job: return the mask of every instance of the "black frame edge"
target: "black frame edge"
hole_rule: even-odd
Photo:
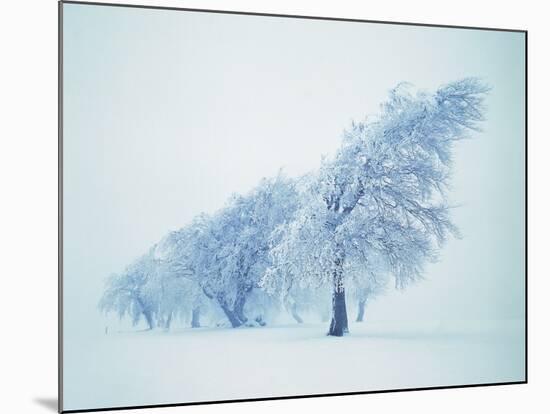
[[[167,404],[138,405],[134,406],[110,407],[87,409],[74,409],[61,411],[61,413],[83,413],[103,411],[114,411],[125,410],[146,409],[161,408],[180,407],[202,405],[209,405],[237,403],[272,401],[299,399],[335,397],[374,394],[394,393],[401,392],[442,390],[487,387],[496,386],[518,385],[527,384],[527,381],[513,381],[509,382],[489,383],[459,385],[412,388],[386,390],[362,391],[355,392],[335,393],[271,397],[261,398],[239,399],[212,401],[204,401],[183,403]]]
[[[58,2],[58,408],[58,412],[63,412],[63,1]]]
[[[529,192],[527,188],[529,186],[528,173],[529,175],[528,166],[528,138],[529,112],[527,108],[529,99],[528,84],[529,75],[528,70],[528,57],[527,48],[528,50],[527,30],[524,32],[525,36],[525,87],[525,135],[524,139],[525,151],[525,284],[524,288],[525,290],[525,383],[527,383],[527,372],[529,367],[527,355],[529,354],[528,349],[528,333],[529,319],[527,315],[529,311],[528,306],[529,301],[527,298],[529,294],[527,273],[528,274],[527,268],[529,260],[528,237],[529,227],[527,218],[529,217],[528,206],[528,196]]]
[[[490,27],[437,24],[408,22],[396,21],[374,20],[337,17],[330,17],[303,15],[284,14],[261,12],[246,12],[231,10],[188,8],[168,6],[162,6],[142,5],[127,3],[115,3],[73,0],[60,0],[60,2],[68,4],[116,7],[142,9],[165,10],[221,14],[269,17],[292,18],[316,20],[365,23],[386,24],[422,27],[459,29],[479,30],[507,32],[522,33],[528,31],[523,29],[514,29]]]

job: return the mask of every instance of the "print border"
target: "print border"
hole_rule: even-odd
[[[58,4],[58,413],[78,413],[121,410],[218,404],[297,399],[372,394],[399,392],[433,390],[528,384],[528,239],[528,97],[528,31],[516,29],[435,24],[373,20],[282,14],[248,12],[144,5],[120,3],[107,3],[65,0],[60,0]],[[524,202],[525,214],[525,316],[525,379],[520,381],[423,387],[350,392],[282,396],[259,398],[252,398],[161,404],[91,408],[63,410],[63,404],[63,4],[109,7],[166,10],[189,12],[255,16],[361,23],[367,23],[439,28],[508,32],[520,33],[524,34],[525,48],[525,80],[524,110],[525,124],[525,136],[524,141],[525,161],[525,198]]]

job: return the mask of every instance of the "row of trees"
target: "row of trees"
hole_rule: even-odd
[[[449,235],[459,235],[451,221],[447,199],[451,172],[453,143],[467,136],[468,131],[476,130],[483,117],[483,98],[489,88],[477,79],[467,78],[441,87],[434,93],[411,93],[407,85],[401,84],[391,91],[387,102],[382,105],[379,117],[352,124],[344,133],[342,145],[334,157],[323,160],[319,171],[297,179],[286,178],[281,172],[276,178],[262,180],[259,185],[246,195],[234,195],[223,208],[211,216],[199,215],[187,226],[169,234],[120,274],[109,279],[100,307],[106,311],[116,310],[121,316],[128,315],[136,322],[143,316],[151,328],[160,325],[168,328],[174,317],[186,318],[191,313],[193,326],[199,326],[200,311],[222,312],[233,328],[250,323],[265,324],[268,315],[283,308],[301,323],[301,312],[330,310],[329,335],[341,336],[348,331],[346,296],[353,297],[358,306],[357,319],[363,320],[366,301],[382,292],[392,277],[397,288],[403,288],[422,277],[425,264],[437,259],[437,253]]]

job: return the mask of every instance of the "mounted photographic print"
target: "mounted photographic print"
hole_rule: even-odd
[[[121,5],[91,4],[67,1],[60,3],[60,408],[64,412],[501,384],[526,383],[526,31]]]

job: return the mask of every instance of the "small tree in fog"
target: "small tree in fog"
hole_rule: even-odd
[[[154,298],[147,287],[147,283],[153,271],[152,263],[150,259],[150,253],[139,258],[126,268],[124,272],[120,274],[114,274],[109,277],[106,282],[106,286],[102,297],[99,303],[99,309],[106,313],[116,312],[120,318],[127,316],[131,319],[133,325],[137,325],[143,316],[150,330],[155,327],[156,309],[157,305]]]

